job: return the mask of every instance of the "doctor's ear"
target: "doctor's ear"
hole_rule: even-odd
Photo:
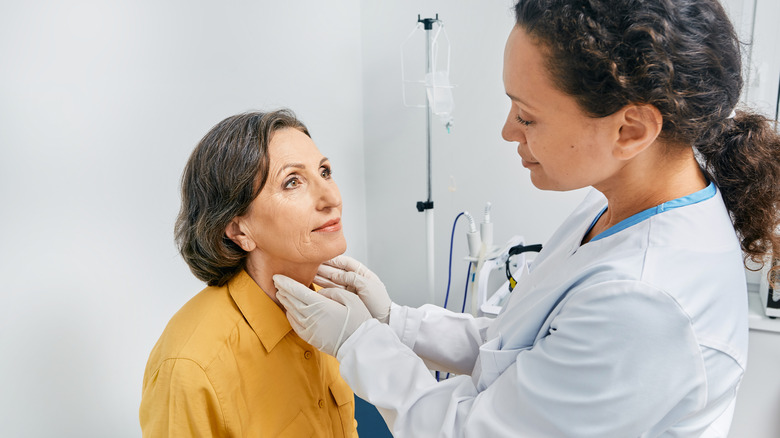
[[[225,229],[225,235],[237,245],[247,252],[251,252],[256,246],[254,241],[245,231],[243,227],[243,222],[239,217],[232,219]]]
[[[632,104],[626,106],[617,112],[619,127],[618,138],[613,151],[614,157],[620,160],[624,160],[631,159],[648,148],[656,139],[660,134],[663,124],[663,119],[661,113],[655,106],[647,104]]]

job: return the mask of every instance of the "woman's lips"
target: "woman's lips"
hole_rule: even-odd
[[[518,154],[521,158],[522,165],[527,168],[533,165],[539,164],[538,162],[526,159],[524,156],[524,152],[522,150],[521,152],[522,144],[519,144],[517,148],[517,152]]]
[[[313,230],[313,232],[335,232],[341,230],[340,218],[336,218],[325,223],[319,227]]]
[[[523,167],[528,168],[534,165],[540,164],[537,162],[530,161],[523,159],[522,158],[522,163]]]

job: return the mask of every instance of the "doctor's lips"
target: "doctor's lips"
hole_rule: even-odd
[[[319,227],[311,231],[314,232],[333,232],[341,230],[341,222],[340,218],[336,218],[329,221],[325,223]]]

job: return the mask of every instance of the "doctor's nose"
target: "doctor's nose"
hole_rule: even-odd
[[[513,112],[510,110],[504,125],[501,133],[503,139],[509,142],[516,142],[525,143],[526,141],[524,127],[519,124],[515,119]]]

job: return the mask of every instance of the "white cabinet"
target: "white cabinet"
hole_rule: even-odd
[[[763,310],[756,290],[752,287],[749,293],[750,307],[750,326],[748,364],[738,395],[735,411],[729,438],[775,438],[780,437],[780,375],[780,319],[771,319],[763,315]]]

